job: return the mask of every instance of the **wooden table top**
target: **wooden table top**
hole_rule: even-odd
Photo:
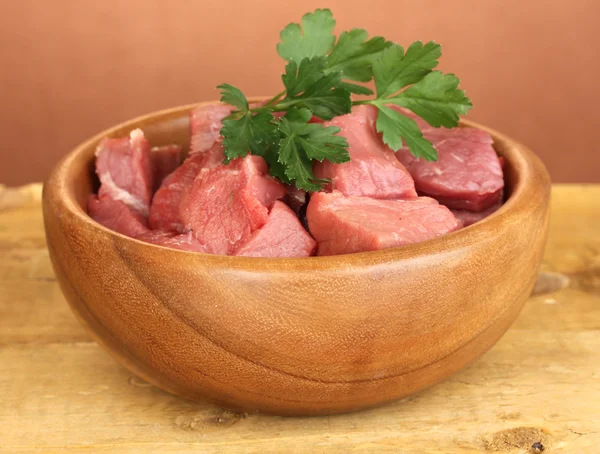
[[[530,447],[540,441],[548,453],[600,453],[600,185],[560,185],[553,187],[552,213],[549,241],[537,287],[516,322],[499,343],[476,363],[449,380],[414,396],[374,410],[332,417],[288,418],[232,413],[208,404],[191,403],[166,393],[142,381],[117,364],[90,338],[72,315],[55,280],[45,244],[40,203],[41,186],[37,184],[11,190],[0,185],[0,452],[28,453],[115,452],[121,453],[306,452],[375,452],[420,453],[537,452]]]

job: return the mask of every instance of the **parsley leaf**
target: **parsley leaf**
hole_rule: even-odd
[[[264,157],[269,167],[269,174],[277,178],[284,183],[289,184],[292,182],[285,172],[286,167],[279,161],[279,154],[280,150],[278,145],[277,147],[273,147],[269,149]]]
[[[424,119],[431,125],[435,127],[443,126],[449,128],[457,126],[460,114],[464,114],[473,106],[463,90],[458,89],[459,79],[453,74],[444,74],[438,71],[433,71],[413,85],[393,98],[389,99],[390,103],[407,108]]]
[[[376,123],[377,130],[383,134],[383,140],[389,147],[395,151],[399,150],[403,146],[402,139],[404,139],[412,154],[418,157],[422,157],[429,161],[433,161],[437,160],[437,152],[431,143],[423,137],[415,121],[386,106],[379,106],[379,111]]]
[[[295,61],[299,62],[306,58],[310,58],[318,56],[325,56],[331,49],[335,42],[335,37],[332,32],[336,24],[330,9],[318,9],[311,13],[305,14],[302,18],[301,25],[294,23],[290,23],[284,28],[280,34],[281,42],[277,44],[277,51],[282,58],[289,61]]]
[[[223,126],[220,133],[224,137],[223,142],[226,157],[225,162],[240,157],[244,157],[249,153],[265,157],[268,149],[272,147],[276,142],[278,137],[277,126],[271,113],[267,111],[261,111],[254,113],[247,111],[240,118],[223,120]]]
[[[438,64],[438,60],[441,55],[441,49],[439,45],[431,42],[424,45],[419,40],[410,46],[405,53],[402,47],[398,45],[394,45],[384,50],[379,57],[373,64],[373,70],[377,95],[378,98],[388,97],[394,94],[406,86],[418,82]]]
[[[285,118],[288,122],[299,123],[308,123],[312,117],[312,114],[310,110],[305,108],[292,108],[287,111]]]
[[[441,72],[432,70],[438,63],[441,52],[440,46],[432,42],[426,44],[415,42],[404,52],[401,46],[395,45],[385,49],[373,63],[373,71],[377,98],[366,102],[375,105],[379,110],[376,126],[378,131],[383,133],[383,141],[395,150],[401,149],[404,141],[413,155],[429,160],[437,160],[437,152],[428,140],[424,139],[416,123],[412,120],[386,105],[393,104],[407,108],[421,117],[434,127],[454,127],[458,125],[459,114],[465,114],[472,106],[470,100],[466,97],[464,91],[458,89],[459,80],[452,74],[445,75]]]
[[[309,159],[320,161],[327,160],[333,163],[339,163],[348,162],[350,158],[347,148],[348,144],[345,137],[337,135],[341,130],[339,127],[330,126],[326,127],[315,123],[298,126],[295,133],[299,135],[299,141]]]
[[[285,166],[285,174],[288,179],[295,182],[297,188],[309,191],[318,191],[321,185],[315,181],[316,179],[312,170],[312,164],[297,142],[296,137],[291,130],[287,133],[283,133],[284,136],[280,143],[279,161]],[[282,132],[286,130],[286,120],[282,119],[280,128]]]
[[[345,137],[337,135],[341,130],[339,127],[331,126],[326,127],[317,123],[308,123],[312,115],[309,109],[292,109],[284,118],[286,125],[283,132],[289,134],[290,132],[296,135],[298,141],[309,158],[313,160],[322,161],[326,159],[333,163],[339,163],[346,162],[350,160],[349,154],[347,150],[348,144]]]
[[[240,89],[232,85],[224,83],[216,87],[221,90],[221,102],[234,106],[238,109],[244,111],[248,111],[249,105],[247,99]]]
[[[337,135],[341,128],[331,126],[324,128],[321,124],[307,123],[312,115],[309,109],[292,109],[281,119],[279,128],[282,138],[280,146],[279,162],[285,166],[285,175],[291,180],[295,180],[297,188],[313,191],[318,190],[323,181],[316,179],[312,170],[312,160],[321,161],[325,159],[335,163],[347,162],[350,158],[347,150],[348,144],[344,137]]]
[[[360,85],[343,81],[337,86],[340,88],[344,89],[353,94],[367,95],[371,95],[374,93],[373,92],[370,88]]]
[[[342,73],[344,79],[362,82],[368,82],[373,76],[372,64],[374,60],[383,50],[393,44],[381,37],[374,37],[367,41],[368,33],[365,29],[354,29],[348,32],[343,32],[340,36],[338,41],[327,58],[327,67],[326,72],[330,72],[337,71]]]
[[[290,61],[285,68],[285,74],[282,75],[282,80],[286,90],[287,97],[292,98],[297,96],[304,92],[324,77],[323,70],[325,66],[325,57],[315,57],[313,58],[306,58],[302,59],[299,65],[294,61]]]
[[[295,61],[290,61],[286,66],[282,80],[286,88],[287,95],[285,99],[273,107],[288,109],[292,107],[309,109],[316,116],[325,120],[350,112],[352,104],[349,91],[341,87],[342,82],[340,73],[334,72],[326,75],[323,71],[325,60],[322,56],[310,59],[306,58],[301,61],[299,66]]]
[[[329,9],[318,9],[303,16],[300,24],[291,23],[282,30],[277,48],[279,55],[287,61],[282,79],[285,89],[266,103],[251,106],[241,90],[229,84],[218,85],[222,102],[232,105],[236,110],[223,120],[222,132],[226,161],[249,154],[263,156],[269,166],[270,173],[286,183],[295,183],[298,188],[312,191],[319,190],[324,180],[317,179],[312,170],[313,162],[327,160],[335,164],[349,161],[348,144],[338,128],[310,121],[314,116],[327,121],[338,115],[350,113],[353,104],[372,104],[378,109],[376,128],[389,148],[397,150],[406,145],[415,156],[429,160],[437,159],[436,149],[423,136],[416,122],[402,114],[394,105],[409,109],[435,127],[455,127],[458,123],[459,115],[466,113],[473,105],[460,88],[457,76],[434,71],[442,52],[440,46],[432,42],[415,42],[406,49],[381,37],[369,37],[366,30],[357,28],[341,33],[337,42],[333,31],[336,24]],[[351,94],[373,95],[373,90],[361,84],[372,80],[375,86],[375,98],[352,101]]]

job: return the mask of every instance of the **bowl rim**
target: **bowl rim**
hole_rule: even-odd
[[[179,250],[144,242],[109,229],[95,221],[77,202],[73,186],[68,184],[73,176],[73,164],[105,137],[113,137],[122,131],[139,127],[143,130],[142,123],[149,124],[160,123],[171,118],[178,118],[199,106],[219,103],[216,101],[206,101],[164,109],[141,115],[108,128],[79,144],[58,162],[45,182],[43,194],[44,204],[49,206],[51,199],[59,204],[52,207],[64,210],[75,221],[97,233],[108,234],[114,241],[130,243],[144,249],[164,254],[172,254],[173,258],[194,256],[206,264],[214,266],[245,269],[249,271],[313,271],[317,269],[329,270],[371,266],[403,260],[419,259],[425,256],[440,257],[448,253],[456,253],[487,237],[503,224],[520,215],[525,215],[530,211],[529,207],[542,203],[545,194],[538,190],[539,186],[535,181],[541,182],[549,192],[550,179],[546,169],[538,157],[525,146],[490,128],[469,120],[460,119],[460,127],[472,127],[489,132],[495,143],[502,143],[509,152],[501,154],[513,167],[517,175],[516,182],[508,198],[499,209],[481,221],[453,232],[422,242],[379,250],[337,255],[288,258],[262,257],[238,257]],[[251,97],[249,102],[260,102],[268,97]]]

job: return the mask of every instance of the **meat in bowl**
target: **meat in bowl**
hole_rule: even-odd
[[[132,131],[129,137],[103,140],[97,148],[96,170],[100,181],[99,193],[90,197],[88,208],[90,215],[99,223],[122,234],[158,245],[195,252],[256,257],[305,257],[313,255],[332,255],[375,250],[420,242],[446,234],[483,219],[501,206],[504,183],[501,165],[488,133],[472,128],[432,128],[405,110],[402,114],[415,118],[424,136],[431,141],[438,154],[438,162],[429,162],[416,158],[403,148],[395,153],[385,144],[376,129],[376,112],[373,106],[357,106],[348,114],[336,117],[331,123],[340,128],[339,135],[347,139],[351,161],[337,164],[325,161],[315,163],[315,176],[330,180],[321,190],[308,194],[269,175],[267,163],[261,156],[250,155],[224,163],[223,143],[219,132],[223,119],[232,111],[221,104],[207,104],[191,112],[191,146],[184,160],[177,146],[151,147],[140,129]],[[307,230],[297,217],[306,211]]]

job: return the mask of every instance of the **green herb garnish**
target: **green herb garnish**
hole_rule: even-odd
[[[452,74],[444,74],[435,70],[442,51],[438,44],[417,41],[406,49],[381,37],[369,37],[364,29],[355,29],[341,33],[337,40],[333,32],[335,21],[329,9],[319,9],[303,16],[301,24],[288,24],[280,34],[281,42],[277,44],[277,53],[288,62],[282,80],[285,89],[263,105],[251,108],[245,95],[237,88],[228,84],[219,85],[222,101],[236,108],[223,122],[222,134],[226,161],[251,154],[263,156],[269,165],[270,173],[286,183],[294,182],[298,188],[314,191],[319,189],[324,182],[315,178],[312,169],[313,161],[327,160],[333,163],[349,162],[347,139],[338,135],[340,128],[309,122],[313,116],[326,120],[351,112],[352,105],[371,104],[378,108],[376,126],[386,144],[396,151],[405,143],[413,155],[429,160],[437,160],[437,153],[431,143],[424,138],[414,120],[389,107],[395,105],[408,109],[435,127],[457,127],[459,115],[466,113],[473,105],[458,86],[460,80]],[[373,95],[373,91],[362,84],[372,80],[376,90],[374,98],[352,101],[351,94]],[[283,113],[275,118],[274,112]]]

